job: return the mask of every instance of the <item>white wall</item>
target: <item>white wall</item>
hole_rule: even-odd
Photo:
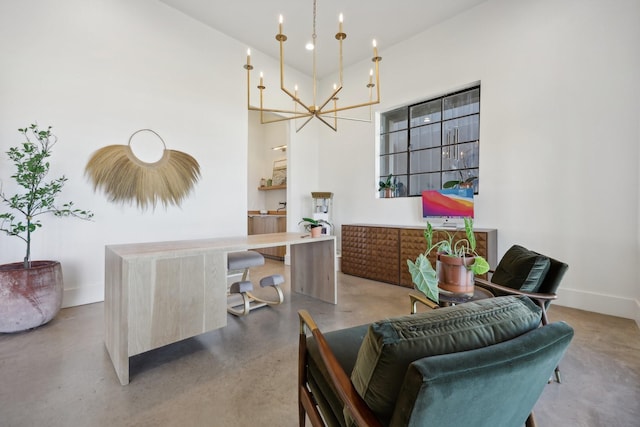
[[[381,111],[435,96],[474,82],[481,81],[481,108],[480,191],[476,201],[476,226],[498,228],[499,257],[515,242],[567,262],[571,266],[561,286],[559,304],[632,318],[637,317],[639,296],[637,263],[639,255],[638,212],[638,168],[640,133],[637,123],[640,109],[640,50],[636,44],[640,37],[640,1],[531,1],[491,0],[406,42],[388,48],[379,39],[383,103],[377,109]],[[328,191],[335,191],[334,208],[337,225],[354,222],[421,225],[419,199],[377,199],[375,127],[345,122],[335,137],[322,141],[323,164],[332,165],[331,172],[320,174],[320,184]],[[360,68],[346,71],[345,86],[361,84]]]
[[[97,213],[93,223],[48,217],[34,238],[33,259],[53,258],[62,261],[65,278],[65,306],[95,301],[103,297],[104,244],[236,235],[246,233],[247,187],[247,145],[246,76],[241,68],[247,47],[155,1],[93,0],[0,2],[0,138],[1,153],[20,142],[17,130],[33,121],[53,127],[60,140],[54,152],[52,177],[62,173],[70,177],[62,197]],[[570,268],[561,290],[560,304],[640,319],[637,262],[640,258],[639,208],[640,120],[640,52],[635,44],[640,38],[640,3],[636,0],[491,1],[399,45],[387,46],[379,39],[383,98],[379,111],[434,96],[476,81],[482,83],[480,195],[477,200],[477,225],[499,229],[499,256],[513,243],[519,243],[569,262]],[[334,191],[334,218],[337,225],[356,222],[421,225],[418,199],[377,199],[375,125],[343,121],[337,134],[314,120],[299,134],[289,122],[288,229],[295,230],[301,217],[310,213],[311,191]],[[133,207],[113,205],[93,189],[82,173],[92,151],[109,144],[126,144],[130,134],[143,127],[159,131],[169,147],[189,153],[200,162],[203,177],[183,206],[142,212]],[[0,235],[0,263],[18,261],[24,256],[22,243]],[[277,63],[258,52],[252,52],[252,63],[264,71],[268,86],[277,87]],[[345,88],[362,86],[371,63],[367,60],[345,71]],[[0,179],[8,193],[11,189],[10,167],[6,156],[0,156]],[[309,78],[288,71],[286,85],[308,86]],[[362,101],[361,95],[345,92],[340,95],[345,102]],[[615,255],[604,268],[605,252]]]
[[[15,189],[10,178],[13,170],[4,152],[21,142],[17,129],[36,121],[42,126],[52,125],[59,141],[53,152],[51,178],[64,174],[69,178],[60,201],[73,200],[78,207],[92,210],[96,214],[93,222],[48,217],[43,219],[44,227],[33,235],[32,259],[55,259],[62,262],[65,282],[64,306],[100,301],[104,294],[104,246],[108,244],[202,238],[245,234],[247,203],[247,142],[246,77],[242,69],[245,59],[245,46],[156,1],[86,0],[0,2],[0,56],[4,59],[0,71],[0,174],[6,193]],[[182,206],[143,212],[134,207],[110,204],[102,193],[96,193],[83,174],[86,163],[94,150],[111,144],[125,145],[132,133],[141,128],[151,128],[161,135],[169,148],[189,153],[200,162],[202,178]],[[21,261],[25,246],[17,239],[1,235],[0,240],[0,263]],[[270,75],[277,75],[277,63],[254,52]]]

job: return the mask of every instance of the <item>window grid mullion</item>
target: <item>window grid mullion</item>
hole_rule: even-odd
[[[478,116],[478,126],[479,124],[479,112],[469,113],[445,119],[445,100],[453,96],[463,93],[478,90],[478,104],[479,102],[479,92],[480,86],[470,88],[444,95],[438,98],[428,100],[406,106],[406,128],[397,132],[406,132],[407,145],[406,150],[392,152],[394,153],[401,153],[406,152],[406,196],[420,196],[412,193],[411,177],[423,174],[426,175],[438,174],[438,184],[441,189],[443,184],[445,173],[449,173],[453,171],[468,171],[480,168],[478,165],[460,167],[457,165],[452,168],[450,163],[447,170],[445,170],[444,154],[445,144],[445,127],[447,123],[469,117]],[[429,126],[422,123],[412,126],[412,118],[411,116],[412,108],[427,104],[437,100],[439,101],[439,145],[431,146],[432,149],[436,149],[438,157],[437,164],[439,170],[430,172],[423,172],[426,170],[432,170],[432,168],[419,168],[414,172],[411,168],[413,157],[429,149],[421,144],[417,150],[413,150],[412,131],[424,127]],[[451,145],[455,145],[456,151],[461,145],[475,142],[479,144],[479,138],[461,143],[457,140]],[[474,104],[463,101],[462,106],[454,104],[453,108],[457,108]],[[385,132],[380,132],[380,136],[385,137],[383,136],[395,133],[388,130]],[[398,168],[389,166],[389,173],[393,173],[398,176],[395,172]],[[386,155],[380,155],[380,160],[392,153],[386,153]],[[434,113],[427,110],[425,115],[431,115]],[[418,115],[415,117],[422,117]]]

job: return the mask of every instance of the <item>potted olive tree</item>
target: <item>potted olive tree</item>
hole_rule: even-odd
[[[473,232],[473,220],[469,218],[464,218],[466,238],[455,241],[453,234],[447,232],[447,239],[434,243],[432,225],[428,223],[424,234],[427,245],[427,249],[417,257],[415,261],[407,260],[408,267],[415,287],[433,301],[437,303],[439,299],[439,290],[455,294],[464,294],[473,295],[474,289],[474,274],[482,275],[491,269],[488,262],[475,252],[476,244],[475,236]],[[427,257],[434,249],[436,253],[436,270]]]
[[[16,332],[36,327],[48,322],[57,314],[61,307],[63,286],[61,265],[58,261],[31,261],[31,235],[42,226],[38,216],[48,214],[60,217],[67,216],[89,219],[93,216],[91,212],[74,208],[73,203],[69,202],[60,206],[55,202],[67,179],[64,175],[50,181],[45,181],[50,168],[49,157],[57,139],[51,132],[51,126],[44,130],[40,129],[36,123],[26,128],[18,130],[26,140],[19,146],[11,147],[7,153],[15,168],[15,172],[12,176],[20,191],[12,195],[6,194],[4,188],[0,185],[0,201],[10,209],[8,212],[0,212],[0,230],[7,235],[16,237],[26,243],[26,254],[21,262],[0,265],[0,332]]]

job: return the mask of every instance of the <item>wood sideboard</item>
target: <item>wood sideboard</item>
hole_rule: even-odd
[[[406,287],[414,288],[407,264],[407,259],[415,260],[418,255],[426,250],[426,242],[424,236],[425,227],[359,224],[342,225],[342,231],[341,235],[342,247],[341,271],[346,274]],[[487,260],[493,269],[497,264],[497,230],[477,228],[474,232],[477,243],[476,252]],[[454,240],[465,237],[465,229],[440,229],[434,228],[434,242],[446,239],[448,233],[454,234]],[[433,263],[435,259],[435,252],[428,257]]]

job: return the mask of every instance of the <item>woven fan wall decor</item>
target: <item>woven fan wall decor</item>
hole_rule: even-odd
[[[111,202],[136,204],[138,208],[145,209],[151,205],[155,210],[158,201],[162,202],[166,209],[169,204],[179,206],[182,201],[189,193],[200,176],[200,168],[198,163],[191,155],[175,150],[167,150],[164,140],[154,131],[150,129],[140,129],[132,134],[127,145],[110,145],[97,150],[92,156],[86,166],[85,172],[93,182],[94,190],[100,189],[104,191]],[[153,163],[147,163],[136,157],[131,148],[131,143],[133,136],[142,131],[152,132],[160,139],[164,148],[162,158]]]

